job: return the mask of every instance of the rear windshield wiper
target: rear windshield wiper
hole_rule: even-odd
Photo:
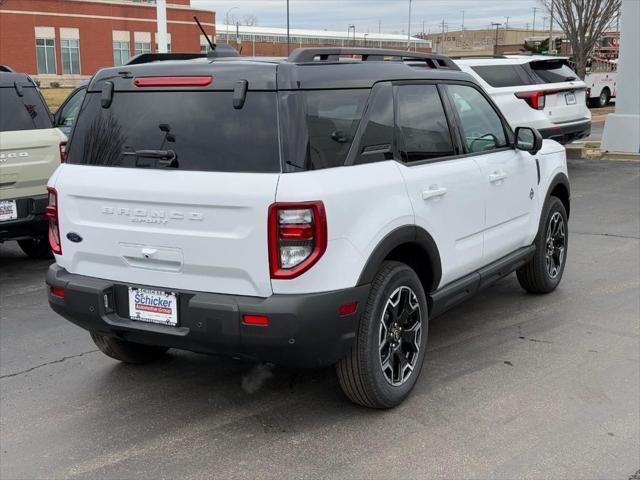
[[[176,151],[172,150],[137,150],[135,151],[123,151],[122,155],[136,156],[136,166],[145,166],[143,165],[138,165],[138,159],[143,158],[148,158],[157,159],[159,165],[171,168],[179,168]]]

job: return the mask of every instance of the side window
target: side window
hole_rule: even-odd
[[[81,104],[86,92],[85,88],[77,91],[68,101],[64,106],[60,113],[58,120],[58,125],[63,126],[72,127],[75,122]]]
[[[487,151],[504,147],[508,145],[502,121],[492,106],[480,92],[473,87],[462,85],[448,85],[447,88],[461,122],[464,140],[468,151],[473,153]]]
[[[394,116],[393,103],[393,88],[391,84],[383,84],[377,90],[369,108],[370,112],[367,123],[360,141],[359,150],[355,163],[358,164],[375,162],[393,159]]]
[[[0,127],[0,131],[14,131],[52,128],[52,123],[48,111],[39,93],[35,87],[22,86],[22,96],[18,95],[17,91],[13,88],[7,87],[0,88]]]
[[[441,100],[435,85],[404,85],[398,87],[397,102],[397,127],[399,131],[399,149],[402,160],[409,162],[425,160],[455,154],[450,131]]]

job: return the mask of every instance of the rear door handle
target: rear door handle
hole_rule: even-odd
[[[423,190],[422,195],[423,200],[427,200],[433,198],[441,197],[445,195],[447,193],[447,189],[443,187],[440,187],[436,185],[432,185],[429,189]]]
[[[491,183],[495,183],[503,180],[507,178],[507,176],[506,172],[502,171],[496,171],[489,175],[489,180]]]

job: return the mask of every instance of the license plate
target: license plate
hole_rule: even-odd
[[[565,94],[566,104],[569,105],[575,105],[576,103],[576,98],[574,93],[572,92]]]
[[[129,287],[129,313],[131,320],[173,326],[178,325],[177,298],[177,294],[169,292]]]
[[[0,200],[0,221],[7,221],[17,219],[17,208],[15,200]]]

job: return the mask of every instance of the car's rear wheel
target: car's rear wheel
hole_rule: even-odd
[[[18,244],[25,254],[31,258],[36,259],[50,259],[53,255],[50,248],[49,242],[47,236],[39,237],[31,239],[19,240]]]
[[[548,293],[554,290],[560,282],[565,268],[568,248],[568,221],[565,207],[560,199],[552,196],[547,202],[544,209],[535,243],[536,249],[534,257],[524,266],[517,271],[517,277],[521,286],[526,290],[532,293]]]
[[[609,104],[611,96],[610,92],[608,88],[604,88],[601,93],[598,99],[598,105],[601,109],[605,107]]]
[[[401,403],[408,395],[413,388],[420,374],[425,354],[427,339],[428,317],[426,297],[421,283],[415,272],[402,262],[384,262],[374,278],[368,300],[361,317],[353,346],[349,355],[338,363],[336,367],[340,385],[347,397],[355,403],[372,408],[391,408]]]
[[[165,354],[168,348],[164,347],[146,345],[130,342],[96,333],[91,331],[90,336],[98,348],[106,355],[117,360],[127,363],[138,364],[147,363],[156,360]]]

